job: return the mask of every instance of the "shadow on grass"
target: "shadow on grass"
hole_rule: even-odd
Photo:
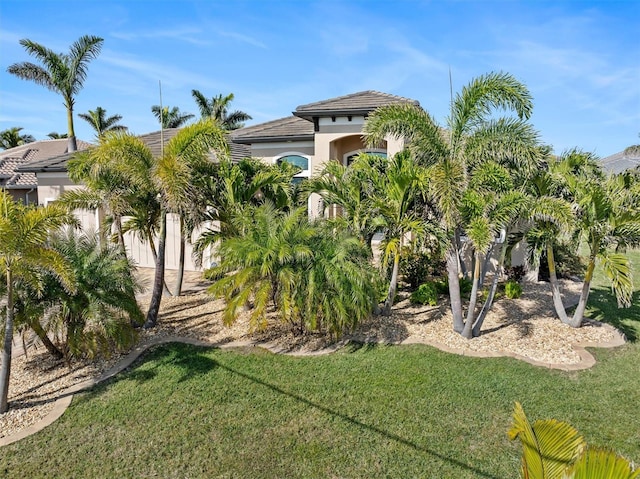
[[[637,292],[631,307],[627,308],[618,308],[615,296],[608,287],[592,287],[589,297],[587,313],[590,318],[596,320],[609,324],[619,329],[626,337],[631,342],[637,342],[640,338],[640,305],[637,300]]]
[[[375,433],[385,438],[396,442],[420,452],[429,454],[443,461],[472,472],[482,477],[493,479],[498,479],[497,477],[476,467],[444,455],[436,451],[420,445],[412,441],[378,427],[365,423],[342,412],[334,410],[305,398],[297,394],[289,392],[275,385],[269,383],[261,379],[215,361],[218,367],[269,389],[274,392],[288,397],[308,406],[345,421],[363,430]],[[366,349],[368,345],[362,345]]]

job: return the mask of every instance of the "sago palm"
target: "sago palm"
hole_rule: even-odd
[[[40,44],[27,39],[20,40],[20,44],[24,47],[28,54],[34,57],[39,61],[40,65],[29,62],[16,63],[8,67],[7,71],[23,79],[32,81],[49,89],[61,95],[67,112],[69,151],[77,151],[77,145],[74,128],[73,113],[76,96],[82,88],[87,76],[89,62],[99,55],[103,42],[102,38],[95,36],[85,35],[76,40],[71,46],[68,53],[56,53],[50,49]]]

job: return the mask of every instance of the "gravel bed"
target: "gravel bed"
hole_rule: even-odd
[[[582,328],[576,329],[562,324],[553,314],[550,291],[547,283],[527,283],[522,298],[515,300],[501,299],[495,303],[484,324],[481,336],[470,341],[451,331],[451,316],[446,303],[436,307],[415,307],[406,299],[396,304],[390,317],[374,317],[341,340],[395,344],[406,342],[438,343],[454,350],[486,353],[492,356],[510,352],[535,361],[557,364],[576,364],[581,358],[572,345],[578,343],[601,343],[615,339],[615,330],[611,327],[587,320]],[[199,287],[185,296],[164,298],[158,326],[152,330],[140,332],[140,342],[144,343],[153,338],[171,336],[184,336],[221,344],[239,340],[247,340],[269,344],[269,349],[298,354],[311,354],[321,352],[336,342],[334,338],[319,334],[298,334],[289,326],[279,323],[275,316],[269,317],[269,327],[263,332],[250,332],[248,312],[243,313],[230,328],[222,324],[223,301],[210,299]],[[117,362],[126,352],[94,362],[73,361],[70,368],[62,361],[53,361],[41,347],[25,356],[14,356],[9,394],[10,411],[0,416],[0,437],[4,437],[35,423],[46,415],[68,387],[101,374]],[[561,285],[565,295],[565,304],[576,304],[581,284],[564,280]],[[141,297],[141,304],[145,307],[149,297]]]

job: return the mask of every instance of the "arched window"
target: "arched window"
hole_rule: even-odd
[[[298,153],[286,153],[280,157],[275,159],[275,163],[278,164],[285,162],[289,163],[301,169],[301,171],[296,174],[293,179],[293,183],[300,183],[305,179],[309,178],[310,174],[309,163],[309,158]]]
[[[363,153],[371,155],[379,156],[383,158],[387,158],[386,150],[380,149],[369,149],[367,150],[358,150],[350,152],[344,155],[343,160],[343,164],[346,166],[350,166],[359,154]]]
[[[304,157],[300,155],[287,155],[277,159],[277,163],[279,164],[283,162],[287,162],[302,169],[303,171],[308,170],[309,161],[308,158]]]

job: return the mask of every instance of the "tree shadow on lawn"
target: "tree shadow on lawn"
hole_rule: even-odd
[[[634,295],[635,297],[631,307],[627,308],[618,308],[615,296],[608,287],[592,287],[589,297],[587,313],[589,318],[609,324],[620,330],[626,337],[628,341],[636,343],[640,338],[640,304],[637,297],[637,291]]]
[[[270,390],[276,393],[293,399],[309,407],[347,422],[363,430],[371,432],[420,452],[425,453],[465,470],[475,473],[480,477],[491,479],[500,479],[496,476],[472,465],[447,456],[437,451],[416,443],[410,440],[376,426],[368,424],[346,414],[308,399],[302,396],[285,390],[260,378],[231,367],[209,357],[203,353],[213,348],[202,348],[195,346],[178,346],[174,343],[160,346],[134,363],[132,367],[110,381],[124,381],[131,380],[145,382],[154,379],[158,374],[157,370],[160,366],[169,365],[176,365],[185,372],[177,382],[183,382],[201,374],[205,374],[215,369],[222,369]],[[349,346],[350,352],[374,350],[378,345],[356,343],[352,342]],[[91,389],[88,393],[95,397],[100,395],[103,389]],[[238,348],[240,353],[246,353],[250,348]],[[148,362],[153,361],[153,366]]]

